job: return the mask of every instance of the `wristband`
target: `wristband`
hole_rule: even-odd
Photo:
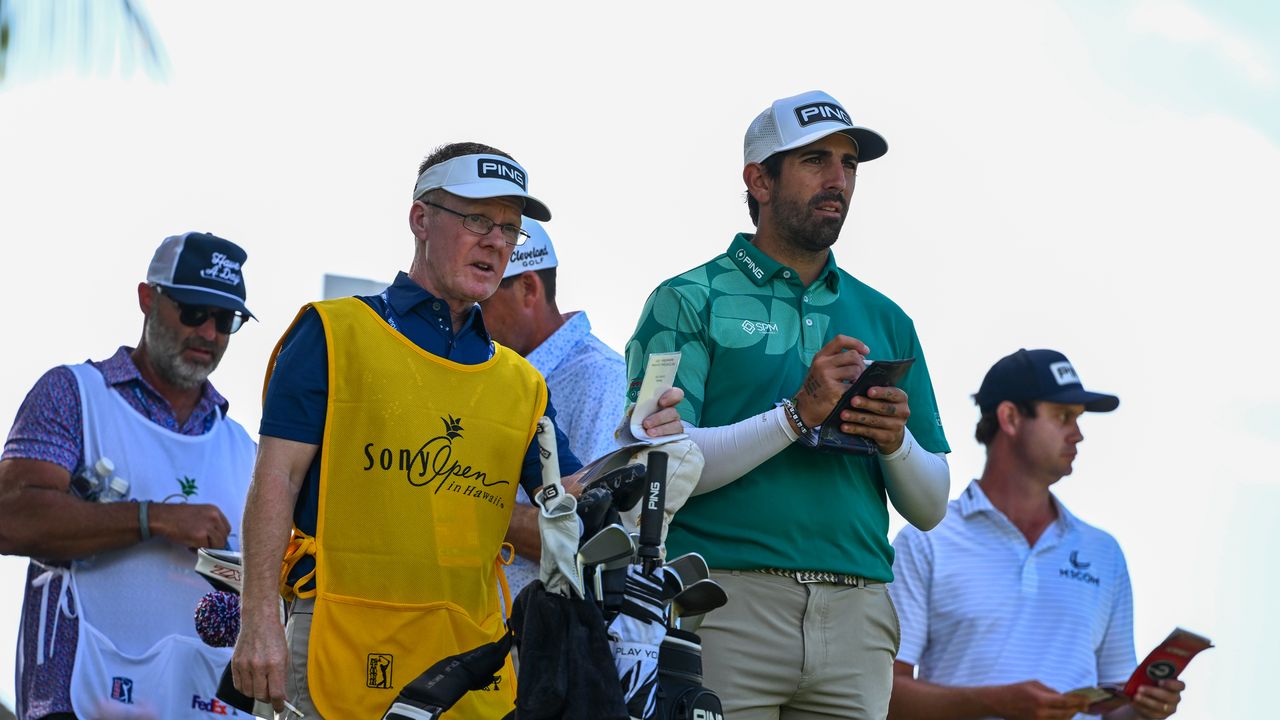
[[[145,500],[138,503],[139,507],[138,513],[140,538],[143,542],[147,541],[152,537],[151,530],[149,526],[149,516],[148,514],[150,502]]]
[[[811,439],[814,434],[813,430],[806,425],[803,421],[794,402],[789,398],[782,398],[781,403],[791,420],[799,429],[800,439],[807,444],[811,444]]]

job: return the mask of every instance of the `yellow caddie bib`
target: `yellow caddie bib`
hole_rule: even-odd
[[[390,326],[357,297],[314,303],[325,329],[328,358],[328,404],[321,455],[317,533],[307,544],[316,557],[316,599],[309,643],[308,684],[316,709],[327,718],[380,718],[400,689],[440,659],[500,638],[505,631],[496,559],[508,526],[524,456],[547,403],[544,379],[518,354],[500,345],[489,362],[466,366],[426,353]],[[515,680],[509,659],[497,683],[468,694],[448,714],[457,720],[499,720],[514,707]]]

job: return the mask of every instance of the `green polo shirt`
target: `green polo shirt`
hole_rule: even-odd
[[[700,427],[724,426],[764,412],[799,390],[814,355],[837,333],[855,337],[870,347],[869,359],[916,358],[900,386],[907,392],[912,413],[907,425],[920,446],[931,452],[949,452],[927,366],[912,320],[891,300],[837,267],[832,255],[817,279],[806,289],[793,269],[778,263],[751,245],[752,234],[738,234],[725,254],[663,283],[650,296],[625,354],[633,401],[649,353],[682,351],[676,382],[687,394],[678,410],[685,421]],[[669,556],[699,551],[712,567],[722,569],[777,568],[837,572],[890,582],[893,551],[887,539],[888,517],[883,475],[877,458],[823,453],[794,443],[758,467],[720,490],[691,498],[673,519],[668,538]]]

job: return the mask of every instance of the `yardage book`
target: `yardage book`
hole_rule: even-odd
[[[1084,696],[1092,702],[1085,712],[1089,714],[1100,715],[1128,704],[1136,694],[1139,688],[1145,685],[1156,685],[1160,680],[1177,678],[1193,657],[1200,652],[1214,646],[1209,639],[1178,627],[1142,661],[1124,686],[1104,686],[1074,690],[1067,694]]]

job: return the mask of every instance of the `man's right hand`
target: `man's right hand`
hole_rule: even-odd
[[[152,535],[161,536],[178,545],[193,548],[225,549],[231,529],[230,523],[219,508],[210,504],[165,503],[153,502],[148,509],[150,531]]]
[[[240,692],[259,701],[270,703],[277,712],[284,711],[285,691],[285,680],[288,660],[284,632],[276,614],[261,611],[261,620],[250,616],[242,616],[242,625],[235,647],[231,663],[233,684]]]
[[[1088,707],[1088,700],[1083,697],[1059,693],[1037,681],[1030,680],[1014,684],[988,688],[990,704],[1000,717],[1009,720],[1068,720]]]
[[[866,367],[865,357],[869,352],[868,346],[858,339],[844,335],[837,335],[815,354],[801,389],[795,397],[795,404],[802,419],[807,427],[814,428],[827,417],[848,388],[848,384],[856,380]]]

